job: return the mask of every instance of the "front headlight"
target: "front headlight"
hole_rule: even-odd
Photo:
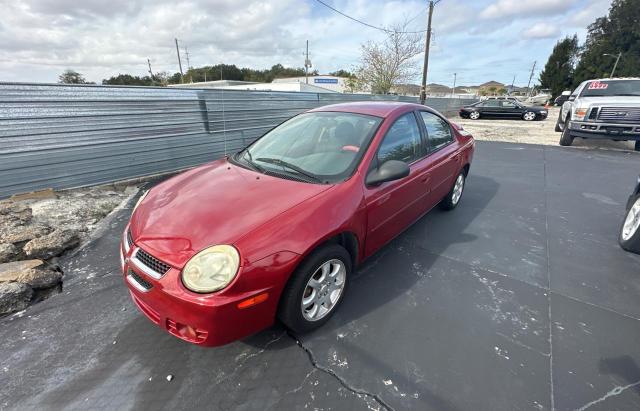
[[[225,288],[233,279],[237,273],[239,265],[239,255],[237,251],[234,247],[227,245],[217,245],[208,248],[200,252],[190,259],[182,271],[182,279],[185,286],[192,291],[200,293],[210,293]]]
[[[148,190],[142,194],[133,208],[132,213],[133,213],[140,204],[148,194],[149,192],[149,190]]]

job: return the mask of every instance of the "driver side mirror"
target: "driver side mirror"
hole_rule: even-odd
[[[565,96],[569,96],[571,95],[571,91],[570,90],[566,90],[562,92],[561,95]]]
[[[570,97],[569,95],[568,101],[573,101],[577,98],[576,97],[575,95],[571,95]]]
[[[374,169],[369,172],[366,178],[366,184],[369,186],[376,186],[385,182],[397,180],[408,176],[410,172],[410,168],[405,162],[396,160],[388,160],[382,164],[379,168]]]

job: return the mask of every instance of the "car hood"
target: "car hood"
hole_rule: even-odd
[[[579,105],[583,106],[586,105],[611,106],[614,107],[640,107],[640,96],[636,97],[632,96],[608,96],[604,97],[579,97]]]
[[[331,185],[313,184],[283,179],[262,174],[234,165],[225,158],[179,175],[153,188],[138,207],[132,217],[130,228],[134,242],[158,258],[179,269],[196,253],[209,246],[220,244],[232,244],[242,236],[291,208],[329,189]]]

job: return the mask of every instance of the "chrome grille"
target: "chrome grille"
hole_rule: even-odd
[[[149,254],[142,249],[139,249],[134,257],[147,267],[153,271],[154,271],[162,276],[170,269],[170,266],[166,264],[154,257]]]
[[[602,107],[599,112],[598,119],[602,121],[629,122],[640,122],[640,107]]]

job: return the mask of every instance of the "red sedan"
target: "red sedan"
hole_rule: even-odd
[[[185,172],[156,186],[141,197],[125,230],[121,247],[122,270],[134,302],[150,320],[177,337],[193,343],[208,346],[223,345],[271,326],[277,318],[294,332],[304,333],[325,323],[335,311],[345,295],[353,269],[435,206],[453,210],[460,200],[474,151],[474,141],[470,134],[427,107],[408,103],[366,102],[331,105],[312,110],[286,121],[238,153]]]

